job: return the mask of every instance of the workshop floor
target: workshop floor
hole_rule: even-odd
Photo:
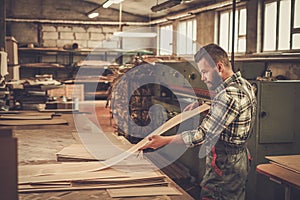
[[[47,163],[56,162],[56,158],[55,153],[59,151],[65,147],[71,144],[77,143],[76,139],[76,128],[73,124],[72,118],[72,114],[64,114],[64,116],[67,120],[71,126],[53,126],[45,128],[35,127],[25,127],[22,129],[18,129],[14,130],[14,134],[18,140],[18,163],[22,165],[23,164],[30,164]],[[106,101],[88,102],[81,103],[80,107],[80,111],[89,113],[91,114],[86,114],[90,120],[97,124],[99,123],[104,132],[114,132],[113,123],[112,125],[113,120],[110,119],[110,115],[109,108],[105,108]]]
[[[77,143],[74,133],[76,129],[72,121],[72,114],[63,115],[71,125],[71,129],[69,126],[54,126],[54,128],[49,128],[25,127],[25,129],[20,130],[18,129],[14,130],[14,134],[18,141],[18,161],[19,165],[25,165],[47,163],[56,163],[56,152],[71,144]],[[99,199],[103,200],[107,199],[111,199],[105,190],[88,190],[90,191],[57,192],[24,194],[19,194],[19,200],[43,200],[47,199],[52,200],[63,199],[68,200]],[[101,124],[104,131],[113,132],[113,128],[111,122],[109,109],[105,107],[106,100],[97,102],[85,102],[80,105],[80,111],[88,112],[92,113],[87,115],[93,122]],[[95,107],[91,109],[91,105],[95,105]]]
[[[31,127],[17,128],[13,131],[18,141],[18,165],[26,165],[48,163],[56,163],[56,153],[65,147],[78,142],[78,137],[76,133],[76,126],[74,123],[72,114],[63,114],[63,117],[69,122],[69,126],[61,126]],[[42,193],[25,193],[19,194],[19,200],[33,200],[56,199],[72,200],[95,199],[107,200],[111,198],[105,190],[91,190],[87,191],[48,192]],[[80,104],[80,112],[86,112],[85,115],[94,123],[101,127],[102,130],[108,133],[114,134],[114,121],[111,117],[110,109],[105,107],[107,101],[85,101]],[[168,200],[173,199],[176,197],[160,196],[155,197],[147,197],[129,198],[132,199],[147,200],[151,199],[158,200]],[[125,198],[116,198],[120,200]]]

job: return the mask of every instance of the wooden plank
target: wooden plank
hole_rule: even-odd
[[[257,172],[258,172],[263,174],[278,181],[283,183],[294,187],[300,189],[300,174],[294,172],[282,167],[272,164],[261,164],[256,167]]]
[[[91,179],[104,179],[111,178],[128,177],[128,175],[120,172],[112,171],[108,170],[110,171],[103,170],[105,171],[91,172],[82,172],[80,173],[76,172],[72,173],[56,174],[51,174],[47,175],[47,174],[39,176],[28,176],[18,177],[18,183],[21,184],[39,183],[48,182],[68,181],[84,180]]]
[[[42,109],[38,111],[41,112],[53,112],[68,113],[77,113],[80,111],[73,109]]]
[[[118,188],[125,188],[134,187],[136,188],[150,186],[168,186],[169,182],[165,182],[155,183],[148,182],[148,183],[128,184],[108,185],[91,185],[83,186],[85,185],[78,186],[74,186],[74,185],[67,187],[50,187],[52,186],[41,188],[35,188],[26,184],[24,187],[20,187],[18,191],[20,193],[38,192],[42,192],[65,191],[84,190],[107,189]]]
[[[155,171],[148,171],[145,175],[145,172],[131,172],[129,173],[112,169],[112,168],[100,171],[93,171],[95,172],[87,171],[91,168],[94,169],[100,164],[96,162],[92,164],[86,163],[82,163],[77,165],[73,163],[67,164],[55,164],[33,165],[19,166],[19,184],[38,183],[44,183],[64,181],[96,181],[104,183],[110,183],[135,181],[139,181],[156,180],[165,178],[165,176]],[[82,169],[85,172],[81,172]]]
[[[114,198],[119,197],[137,197],[148,196],[167,195],[181,195],[183,194],[176,189],[177,188],[169,187],[145,187],[143,188],[133,187],[131,188],[113,189],[107,189],[108,192],[110,196]]]
[[[50,120],[0,120],[0,125],[5,126],[19,126],[24,125],[22,126],[31,125],[55,125],[68,124],[68,122],[66,120],[62,119],[52,119]]]
[[[31,115],[0,115],[0,120],[48,120],[52,119],[52,116],[50,115],[35,115],[37,116]]]
[[[45,115],[45,113],[41,113],[36,111],[0,111],[0,115],[5,115],[3,116],[10,115],[8,116],[14,115],[18,115],[16,116],[23,115],[21,116],[26,115],[35,115],[33,116],[41,115]],[[54,112],[50,112],[46,114],[51,116],[55,114]]]
[[[266,156],[267,159],[280,166],[286,168],[295,172],[299,174],[300,174],[300,155],[286,155],[284,156]]]
[[[82,144],[72,144],[68,146],[63,148],[62,150],[56,153],[57,159],[57,161],[69,161],[73,160],[82,161],[94,161],[98,160],[96,159],[86,150]],[[104,158],[103,160],[105,160]]]
[[[60,161],[72,160],[85,161],[92,161],[101,160],[103,161],[108,159],[114,156],[117,156],[121,151],[118,152],[114,151],[108,151],[110,150],[112,145],[113,145],[115,149],[117,147],[120,149],[125,149],[123,150],[129,149],[130,146],[125,144],[114,144],[101,145],[102,150],[103,148],[103,152],[100,156],[100,153],[97,154],[97,159],[88,152],[85,147],[81,144],[72,144],[68,146],[63,148],[62,150],[57,153],[56,152],[57,160]]]
[[[72,173],[78,172],[82,170],[88,170],[103,166],[100,162],[74,162],[70,163],[62,163],[44,164],[30,165],[26,165],[18,166],[18,175],[19,177],[28,176],[36,176],[48,174],[52,174],[69,173],[67,172]]]
[[[184,112],[183,112],[177,115],[166,122],[158,128],[148,135],[148,137],[154,135],[160,135],[164,133],[170,129],[176,126],[182,122],[195,116],[198,115],[203,112],[207,111],[210,107],[208,104],[204,104],[193,110]],[[112,158],[105,161],[103,163],[104,166],[100,168],[94,170],[100,170],[105,169],[114,165],[125,159],[130,156],[136,152],[148,142],[148,138],[146,137],[138,143],[125,152],[122,153],[117,156],[113,157]]]

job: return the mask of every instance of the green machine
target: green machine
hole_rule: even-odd
[[[248,143],[248,147],[250,150],[252,157],[252,164],[247,185],[247,199],[252,200],[273,199],[271,200],[284,199],[284,187],[277,183],[271,181],[266,177],[257,173],[256,170],[256,166],[263,163],[268,163],[269,161],[265,159],[265,156],[275,156],[283,155],[300,154],[300,126],[299,122],[300,116],[300,106],[299,102],[300,94],[300,81],[284,80],[286,81],[253,81],[251,82],[256,88],[258,106],[255,126],[254,131]],[[299,199],[300,191],[293,191],[292,194],[295,197],[292,199]]]

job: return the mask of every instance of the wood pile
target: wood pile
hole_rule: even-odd
[[[26,165],[19,167],[19,172],[18,189],[19,193],[38,192],[63,191],[100,189],[107,189],[111,197],[142,196],[169,195],[179,195],[181,194],[177,189],[170,185],[170,183],[166,176],[157,171],[154,171],[154,167],[146,160],[134,159],[129,162],[117,165],[113,168],[109,168],[100,171],[94,170],[102,167],[102,164],[98,162],[76,162],[52,164]]]
[[[52,112],[47,113],[43,113],[31,111],[22,111],[18,112],[16,111],[14,112],[10,111],[6,112],[2,111],[0,114],[0,126],[7,126],[36,125],[54,125],[65,124],[69,123],[65,120],[57,117],[52,117],[56,114]]]

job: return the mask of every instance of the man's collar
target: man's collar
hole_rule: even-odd
[[[236,81],[240,76],[241,78],[241,74],[239,70],[238,72],[234,73],[233,75],[229,77],[215,89],[215,92],[218,93],[224,89],[229,85],[231,84],[229,83],[236,82]]]

